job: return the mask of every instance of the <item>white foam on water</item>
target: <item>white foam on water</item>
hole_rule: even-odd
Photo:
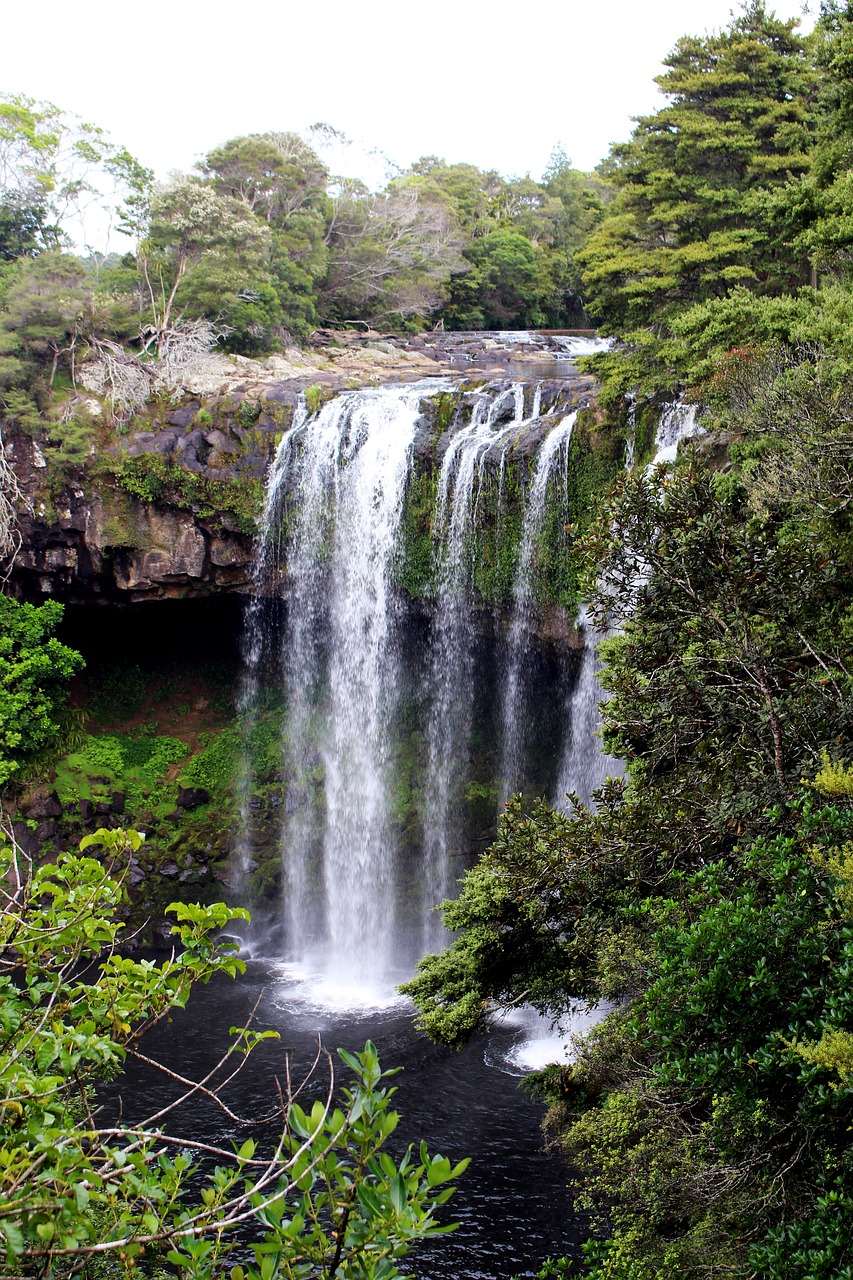
[[[504,1025],[518,1028],[518,1036],[510,1048],[502,1054],[504,1069],[520,1074],[541,1070],[550,1065],[571,1063],[576,1057],[573,1038],[584,1034],[603,1019],[612,1006],[601,1004],[594,1007],[579,1005],[556,1024],[527,1005],[511,1011],[501,1020]]]
[[[602,351],[610,350],[614,342],[614,338],[606,338],[578,336],[555,336],[553,340],[556,344],[572,356],[583,356],[595,354]]]
[[[274,982],[271,994],[272,1003],[278,1008],[297,1014],[314,1014],[319,1013],[337,1015],[348,1014],[356,1017],[382,1011],[404,1008],[412,1003],[388,983],[362,980],[352,975],[312,969],[309,965],[283,962],[269,965]]]

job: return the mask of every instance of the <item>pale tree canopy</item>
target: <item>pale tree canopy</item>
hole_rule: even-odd
[[[153,175],[121,147],[111,141],[103,129],[83,121],[49,102],[41,102],[23,95],[0,95],[0,208],[9,220],[27,210],[30,253],[69,242],[72,238],[85,243],[96,229],[101,236],[112,227],[127,234],[138,233]]]
[[[221,194],[244,201],[251,211],[276,227],[305,206],[316,208],[324,202],[328,177],[327,168],[309,145],[297,134],[290,132],[270,132],[234,138],[209,153],[200,167],[203,173],[213,178],[216,190]]]

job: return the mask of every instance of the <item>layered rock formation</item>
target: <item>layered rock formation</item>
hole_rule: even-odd
[[[250,590],[254,522],[262,507],[264,479],[284,430],[290,425],[301,398],[310,411],[342,389],[382,382],[409,381],[435,375],[452,378],[452,387],[424,396],[416,453],[423,465],[439,460],[476,387],[506,373],[509,363],[524,357],[532,389],[539,368],[550,376],[555,360],[567,358],[564,350],[543,337],[507,342],[495,335],[433,334],[406,341],[372,334],[323,334],[322,357],[303,356],[301,365],[278,356],[264,362],[215,356],[186,379],[187,387],[179,403],[149,404],[124,435],[115,433],[97,399],[80,400],[93,425],[92,451],[85,466],[57,468],[46,444],[5,429],[5,447],[27,501],[19,520],[22,542],[12,578],[17,594],[33,599],[49,595],[75,603],[183,598]],[[529,455],[558,414],[586,401],[593,382],[567,367],[565,377],[541,379],[542,421],[530,423],[512,449],[517,456]],[[460,359],[469,366],[482,365],[481,374],[466,367],[467,380],[460,383]]]

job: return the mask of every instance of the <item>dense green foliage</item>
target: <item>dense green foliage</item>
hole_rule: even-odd
[[[142,844],[137,832],[99,830],[82,841],[83,856],[64,855],[55,863],[30,872],[16,848],[0,848],[0,1078],[4,1087],[0,1114],[0,1273],[14,1275],[100,1274],[98,1260],[126,1275],[169,1265],[188,1278],[221,1275],[224,1259],[238,1247],[232,1228],[239,1222],[252,1224],[251,1263],[230,1272],[253,1280],[316,1275],[393,1280],[410,1245],[446,1230],[434,1217],[465,1165],[410,1150],[397,1162],[382,1150],[398,1121],[373,1044],[359,1054],[340,1053],[353,1078],[337,1102],[330,1058],[327,1096],[306,1111],[286,1092],[279,1091],[279,1133],[269,1146],[250,1138],[228,1150],[163,1132],[158,1119],[105,1123],[91,1107],[95,1085],[138,1056],[143,1034],[186,1003],[194,985],[242,972],[235,944],[215,935],[246,912],[173,903],[179,954],[160,964],[119,954],[122,863]],[[236,1029],[219,1065],[205,1080],[202,1092],[216,1101],[225,1071],[230,1079],[260,1043],[277,1035],[248,1026]],[[196,1087],[169,1072],[175,1089],[166,1110],[174,1112]],[[85,850],[99,850],[106,866]],[[220,1102],[239,1128],[243,1123]]]
[[[83,664],[80,655],[57,640],[53,634],[62,616],[62,605],[50,600],[39,607],[21,603],[0,594],[0,786],[56,737],[60,728],[58,714],[61,710],[68,680]]]
[[[671,1276],[842,1280],[853,1275],[851,1108],[853,1104],[853,1008],[850,1001],[853,852],[853,676],[853,470],[849,178],[853,139],[849,101],[853,8],[829,2],[807,42],[753,2],[721,34],[679,42],[660,81],[669,103],[638,126],[605,167],[617,193],[578,255],[591,311],[627,342],[589,362],[603,378],[602,402],[617,420],[629,390],[640,456],[650,409],[684,389],[703,404],[706,435],[683,449],[676,468],[625,475],[585,545],[588,584],[598,622],[617,627],[604,645],[605,745],[628,762],[627,778],[607,784],[593,812],[578,807],[569,815],[511,800],[492,848],[467,875],[459,900],[444,907],[455,940],[408,983],[428,1033],[453,1044],[489,1022],[495,1008],[525,1000],[557,1018],[579,1000],[614,1003],[597,1029],[577,1046],[574,1065],[547,1069],[534,1083],[549,1101],[552,1138],[568,1155],[599,1233],[586,1247],[587,1274],[609,1280],[663,1280]]]
[[[317,129],[306,139],[290,132],[272,132],[233,138],[210,151],[192,175],[175,175],[163,185],[95,127],[68,121],[57,108],[19,97],[0,100],[0,153],[5,165],[0,200],[0,398],[8,418],[31,430],[36,427],[60,375],[76,386],[79,367],[89,361],[87,384],[103,391],[121,423],[158,387],[173,389],[180,370],[192,356],[216,346],[249,355],[274,351],[322,324],[371,324],[416,329],[429,322],[472,328],[586,323],[576,252],[601,216],[607,188],[602,179],[580,174],[558,150],[541,182],[508,179],[472,166],[425,157],[378,192],[331,174],[320,156],[326,132]],[[81,258],[72,254],[69,235],[87,200],[110,206],[119,229],[133,241],[128,254]]]

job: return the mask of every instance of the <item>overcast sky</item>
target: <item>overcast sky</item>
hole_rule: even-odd
[[[0,27],[0,89],[49,100],[106,129],[162,178],[173,169],[187,169],[212,146],[240,133],[297,129],[323,120],[403,166],[428,153],[513,175],[541,176],[555,143],[562,143],[577,168],[593,168],[613,142],[629,136],[631,116],[653,110],[659,99],[653,80],[663,58],[681,34],[700,34],[726,25],[735,6],[728,0],[539,0],[535,3],[474,0],[277,0],[230,0],[229,4],[179,0],[153,5],[104,0],[75,5],[65,0],[43,0],[37,4],[7,3]],[[802,0],[778,0],[775,11],[782,17],[802,16]]]

